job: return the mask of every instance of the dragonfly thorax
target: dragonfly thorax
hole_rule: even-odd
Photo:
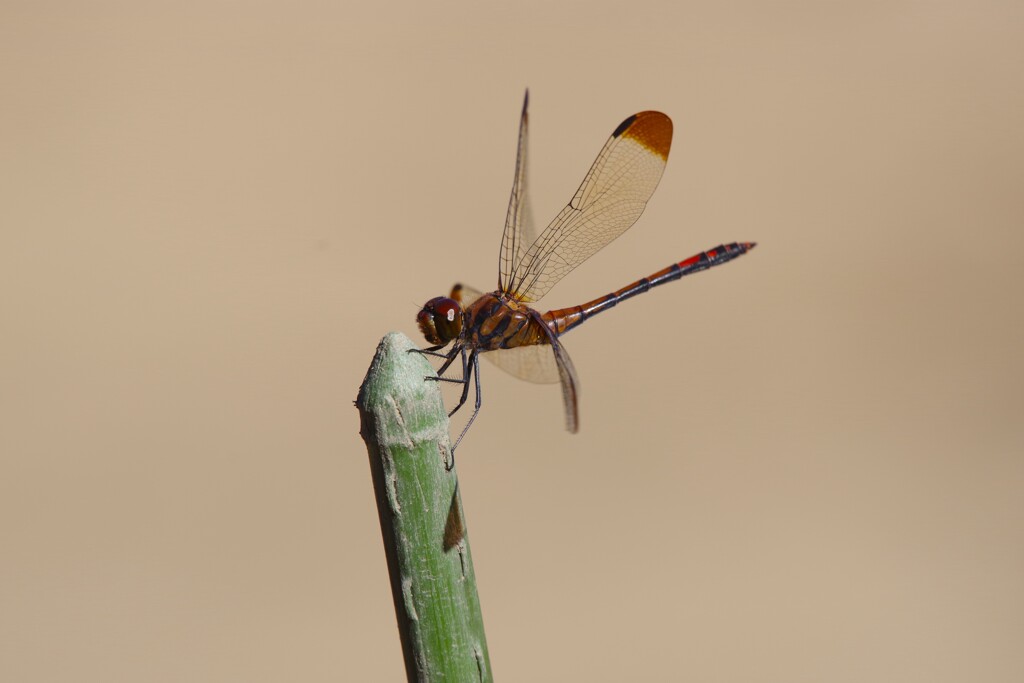
[[[465,311],[465,328],[464,335],[467,345],[483,351],[489,351],[543,343],[547,342],[547,333],[539,315],[526,305],[499,293],[485,294],[469,305]]]

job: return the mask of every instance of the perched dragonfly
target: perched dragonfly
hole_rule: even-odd
[[[533,224],[527,190],[528,92],[522,109],[515,176],[500,249],[498,289],[486,295],[457,283],[449,296],[430,299],[417,315],[417,324],[431,347],[415,351],[446,359],[436,375],[425,379],[463,384],[461,398],[449,415],[453,415],[468,399],[471,377],[475,379],[475,410],[451,450],[452,454],[481,410],[479,359],[481,354],[512,375],[534,383],[561,383],[568,431],[578,430],[578,379],[560,337],[593,316],[654,287],[724,263],[752,250],[756,243],[738,242],[720,245],[674,264],[600,298],[577,306],[541,313],[528,305],[537,301],[567,274],[632,226],[638,219],[662,177],[671,145],[673,126],[669,117],[658,111],[644,111],[628,117],[612,132],[571,201],[538,236]],[[462,375],[460,379],[443,376],[456,359],[461,359]]]

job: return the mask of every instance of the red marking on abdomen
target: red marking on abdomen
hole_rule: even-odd
[[[680,261],[611,293],[581,305],[567,308],[553,310],[543,314],[542,319],[556,335],[561,335],[579,325],[590,317],[613,307],[620,302],[658,286],[727,262],[753,249],[756,243],[745,242],[722,245]]]

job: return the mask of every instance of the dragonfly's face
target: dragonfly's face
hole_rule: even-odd
[[[432,344],[446,344],[459,336],[462,329],[463,318],[461,307],[455,300],[445,297],[437,297],[428,301],[417,315],[417,323],[426,340]]]

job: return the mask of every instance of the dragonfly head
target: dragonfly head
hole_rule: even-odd
[[[437,297],[428,301],[417,315],[417,323],[426,340],[432,344],[446,344],[459,336],[462,329],[463,318],[461,306],[455,300],[445,297]]]

